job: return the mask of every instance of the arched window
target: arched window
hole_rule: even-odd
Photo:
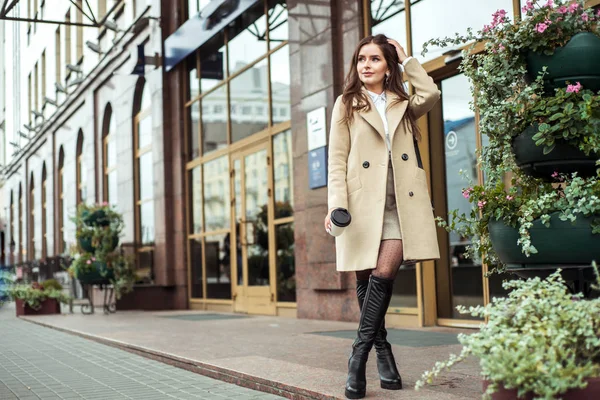
[[[15,263],[15,253],[14,255],[15,247],[15,211],[14,194],[11,189],[10,198],[10,242],[9,246],[10,250],[10,263],[11,265]]]
[[[28,252],[27,250],[29,260],[34,260],[35,258],[36,235],[36,231],[35,226],[36,226],[35,213],[35,193],[34,176],[32,171],[30,176],[29,199],[29,216],[28,231],[29,241]]]
[[[57,173],[57,179],[58,183],[57,187],[58,207],[58,230],[59,236],[57,241],[58,245],[58,253],[65,253],[67,249],[66,243],[65,230],[66,223],[65,222],[67,218],[66,205],[64,187],[64,151],[61,145],[59,152],[59,157]]]
[[[118,189],[117,182],[117,166],[116,131],[116,120],[111,105],[109,103],[105,110],[103,122],[103,175],[104,179],[103,190],[103,200],[112,205],[117,205],[118,200],[117,193]]]
[[[21,263],[24,261],[23,231],[24,226],[23,219],[23,200],[24,202],[22,187],[20,183],[19,188],[19,196],[18,201],[19,199],[18,210],[19,227],[18,240],[18,262]]]
[[[41,221],[42,233],[41,240],[42,238],[41,249],[41,255],[42,259],[47,258],[47,178],[46,165],[44,162],[42,172],[41,195],[42,208],[41,211]]]
[[[86,184],[85,175],[87,171],[85,166],[83,150],[83,132],[80,130],[78,134],[77,142],[76,157],[76,177],[77,187],[76,204],[78,205],[86,200]]]
[[[136,241],[138,245],[138,274],[145,278],[150,278],[152,267],[152,258],[155,237],[154,220],[155,211],[154,206],[154,169],[152,149],[152,123],[151,94],[143,79],[139,79],[136,89],[136,100],[134,104],[134,135],[135,157],[134,161],[136,182],[135,188],[136,212]],[[149,276],[144,276],[145,272]]]

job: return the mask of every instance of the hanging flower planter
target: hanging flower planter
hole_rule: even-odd
[[[570,174],[576,172],[582,177],[590,177],[596,175],[596,161],[600,159],[600,155],[593,153],[587,156],[579,149],[563,141],[556,141],[554,149],[545,155],[543,146],[537,146],[533,138],[538,131],[538,125],[533,125],[514,138],[512,144],[512,148],[516,163],[525,174],[550,181],[553,180],[552,175],[556,173]]]
[[[560,221],[558,213],[553,213],[550,219],[550,226],[546,227],[538,218],[529,229],[532,244],[538,252],[527,257],[518,243],[520,237],[518,229],[507,225],[497,220],[490,220],[488,225],[490,240],[494,250],[501,261],[506,264],[507,269],[537,268],[541,266],[555,265],[559,266],[576,265],[590,265],[593,260],[600,260],[600,234],[592,234],[592,218],[580,216],[572,223],[568,221]]]
[[[87,285],[100,285],[109,284],[114,278],[114,271],[110,268],[107,267],[106,263],[95,261],[90,264],[88,268],[75,270],[75,276],[82,284]]]
[[[566,87],[568,82],[572,83],[579,82],[586,88],[596,91],[600,90],[600,37],[591,32],[583,32],[575,34],[566,45],[562,47],[556,48],[552,55],[548,55],[538,52],[529,51],[526,56],[529,79],[534,80],[543,70],[544,66],[547,66],[547,73],[544,78],[548,89],[552,89],[562,87]]]
[[[78,240],[79,245],[83,251],[91,253],[95,253],[96,249],[92,244],[92,239],[91,237],[81,236]],[[111,247],[105,250],[109,252],[115,250],[119,243],[119,236],[115,234],[112,238],[112,243]]]

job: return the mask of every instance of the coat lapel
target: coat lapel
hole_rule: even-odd
[[[408,105],[408,101],[402,101],[398,102],[398,96],[390,91],[386,91],[387,104],[386,111],[386,115],[390,137],[390,142],[393,143],[395,133],[406,111]]]
[[[379,133],[381,137],[385,140],[385,131],[384,127],[383,122],[373,102],[372,101],[370,96],[365,88],[363,87],[362,91],[364,95],[365,95],[370,106],[370,109],[367,111],[359,111],[358,114],[364,119]]]

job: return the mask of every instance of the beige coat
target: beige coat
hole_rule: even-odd
[[[345,107],[340,96],[336,101],[332,115],[329,143],[328,176],[328,208],[340,207],[348,209],[352,217],[352,222],[336,240],[337,271],[355,271],[375,268],[382,233],[388,166],[388,154],[383,123],[369,96],[370,111],[354,112],[354,120],[349,124],[343,122]],[[386,113],[391,143],[396,199],[403,241],[404,259],[414,261],[439,259],[439,252],[432,205],[430,199],[425,171],[419,168],[413,142],[413,137],[402,120],[407,107],[411,108],[417,118],[426,114],[440,98],[438,87],[416,59],[412,59],[405,65],[405,72],[415,91],[408,101],[396,102],[398,96],[386,91],[387,101]]]

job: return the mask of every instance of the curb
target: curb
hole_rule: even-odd
[[[224,368],[194,360],[130,344],[115,340],[109,339],[79,331],[56,327],[42,322],[20,317],[21,320],[58,331],[76,336],[132,353],[137,355],[218,380],[255,390],[295,400],[343,400],[345,397],[336,397],[292,386],[287,384],[254,376],[237,371]]]

